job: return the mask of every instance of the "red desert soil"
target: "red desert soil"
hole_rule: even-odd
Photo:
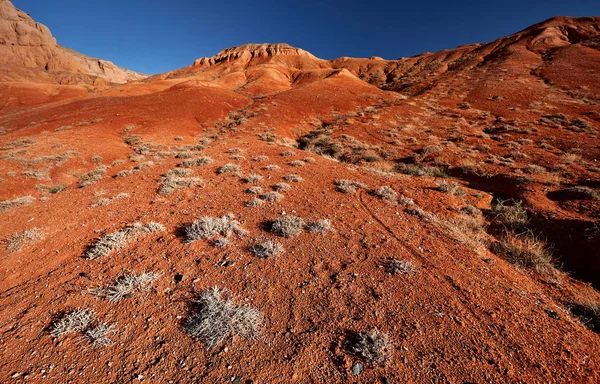
[[[379,58],[323,60],[284,44],[234,47],[180,70],[121,85],[78,83],[41,85],[38,80],[0,83],[0,352],[0,381],[5,383],[72,382],[92,383],[169,382],[302,383],[313,382],[600,383],[599,288],[600,265],[599,90],[600,18],[555,18],[494,42],[387,62]],[[229,337],[212,348],[188,334],[195,299],[213,287],[227,289],[235,304],[257,308],[263,319],[254,338]],[[231,213],[247,232],[188,242],[185,229],[203,216],[221,217]],[[92,290],[110,285],[125,273],[160,273],[148,290],[134,290],[113,303]],[[549,246],[553,261],[526,262],[505,252],[510,239],[534,235]],[[101,257],[86,257],[101,238],[137,223],[161,223],[164,230],[135,234]],[[274,219],[298,216],[311,223],[328,218],[332,227],[320,233],[303,230],[297,236],[281,237],[271,231]],[[389,338],[381,360],[371,363],[356,343],[357,336],[375,330]],[[95,322],[63,335],[56,331],[61,318],[79,308],[94,311]],[[279,243],[285,250],[270,258],[256,257],[251,246],[269,240]],[[510,222],[496,204],[500,200],[521,218],[519,223]],[[93,337],[93,326],[111,325],[106,339]],[[347,193],[335,181],[353,180]],[[263,193],[248,193],[258,185]]]

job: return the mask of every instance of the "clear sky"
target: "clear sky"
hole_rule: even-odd
[[[303,0],[211,0],[11,0],[16,7],[30,14],[35,20],[48,26],[60,44],[87,55],[104,59],[133,70],[149,74],[160,73],[189,65],[198,57],[214,55],[222,49],[246,43],[283,42],[309,51],[318,57],[330,59],[342,56],[362,57],[379,56],[388,59],[411,56],[424,52],[451,48],[465,44],[490,41],[522,29],[556,15],[577,16],[600,16],[600,0],[534,0],[470,1],[430,0],[394,1],[372,0],[368,1],[338,0],[325,1]]]

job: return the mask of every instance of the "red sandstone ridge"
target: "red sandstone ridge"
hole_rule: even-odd
[[[393,60],[378,57],[323,60],[285,44],[251,44],[230,48],[178,70],[118,85],[87,74],[45,70],[58,49],[46,28],[35,23],[10,24],[28,18],[18,12],[2,33],[20,45],[3,45],[13,62],[0,73],[0,98],[0,349],[0,383],[163,383],[434,383],[600,383],[600,179],[599,18],[554,18],[495,41]],[[104,85],[60,85],[73,80]],[[220,299],[213,287],[230,291]]]
[[[120,67],[109,61],[88,57],[58,45],[55,39],[47,27],[34,21],[28,14],[14,7],[10,0],[0,0],[0,81],[22,81],[54,84],[73,85],[81,84],[100,85],[107,83],[125,83],[129,81],[142,79],[146,76]]]

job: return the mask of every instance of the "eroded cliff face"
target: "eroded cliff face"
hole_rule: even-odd
[[[9,81],[54,82],[60,84],[86,84],[125,83],[129,81],[142,79],[147,76],[120,67],[109,61],[88,57],[59,46],[48,28],[32,19],[28,14],[14,7],[9,0],[0,0],[0,69],[1,75],[0,80]]]

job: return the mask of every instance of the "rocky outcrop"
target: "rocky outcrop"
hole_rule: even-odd
[[[69,84],[78,83],[91,84],[98,83],[97,79],[101,79],[106,83],[125,83],[129,81],[142,79],[146,76],[120,67],[109,61],[88,57],[59,46],[47,27],[35,21],[26,13],[14,7],[10,0],[0,0],[0,67],[25,67],[31,69],[30,73],[31,81],[46,82],[51,79],[60,84],[62,79],[69,78]],[[50,77],[45,75],[50,73]]]

